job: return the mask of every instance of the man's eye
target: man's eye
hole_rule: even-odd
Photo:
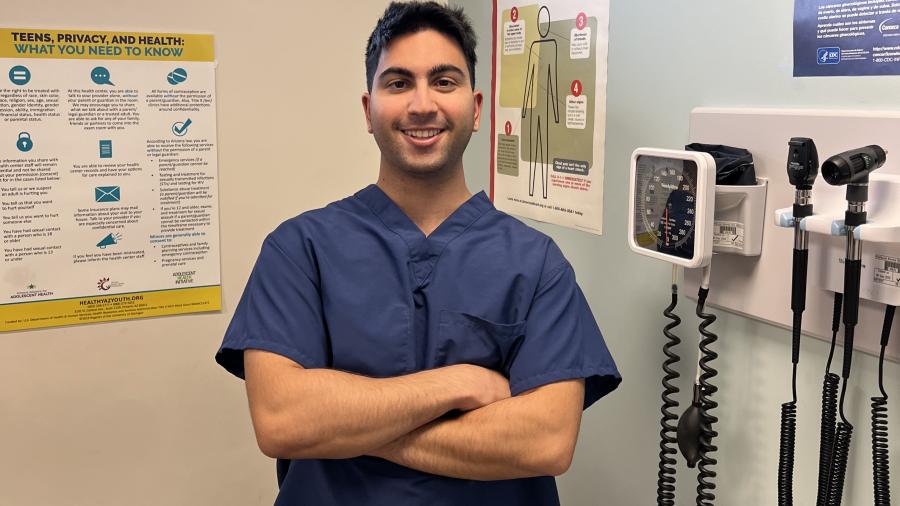
[[[455,86],[455,82],[452,80],[448,78],[444,78],[436,80],[436,85],[439,87],[450,87]]]
[[[407,87],[407,83],[404,81],[395,81],[388,83],[387,87],[391,89],[404,89]]]

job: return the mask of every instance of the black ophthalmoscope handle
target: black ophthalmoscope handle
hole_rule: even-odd
[[[793,249],[793,256],[791,307],[794,317],[792,349],[792,363],[797,364],[799,360],[801,329],[801,322],[802,314],[805,310],[807,278],[808,254],[808,250],[804,249]]]
[[[844,351],[844,358],[842,376],[845,380],[849,378],[852,358],[854,334],[855,326],[858,322],[861,269],[861,260],[853,260],[845,259],[844,294],[845,300],[843,314],[843,321],[845,328]]]
[[[896,309],[896,306],[891,305],[887,305],[885,309],[885,313],[882,332],[880,344],[882,346],[887,346],[890,337],[892,325]]]

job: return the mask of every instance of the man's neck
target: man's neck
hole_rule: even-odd
[[[379,175],[378,186],[415,224],[426,236],[430,235],[436,228],[460,206],[470,198],[471,194],[466,185],[463,172],[461,168],[448,178],[413,178],[398,176],[394,173],[382,169]]]

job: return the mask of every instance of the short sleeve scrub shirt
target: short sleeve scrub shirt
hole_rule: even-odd
[[[513,396],[548,383],[585,378],[585,409],[618,386],[621,379],[572,269],[557,246],[548,237],[494,208],[484,192],[472,196],[427,237],[378,186],[372,185],[350,197],[286,221],[267,237],[215,360],[243,379],[243,349],[261,349],[285,356],[307,368],[330,368],[378,378],[391,377],[459,363],[475,364],[501,372],[508,378]],[[281,485],[276,505],[555,505],[560,503],[553,477],[489,481],[469,481],[428,474],[371,456],[339,460],[293,460]]]

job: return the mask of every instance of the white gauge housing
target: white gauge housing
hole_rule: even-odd
[[[628,239],[630,248],[635,252],[688,268],[698,268],[708,265],[712,257],[715,198],[715,160],[708,153],[650,148],[638,148],[632,154],[630,168]]]

